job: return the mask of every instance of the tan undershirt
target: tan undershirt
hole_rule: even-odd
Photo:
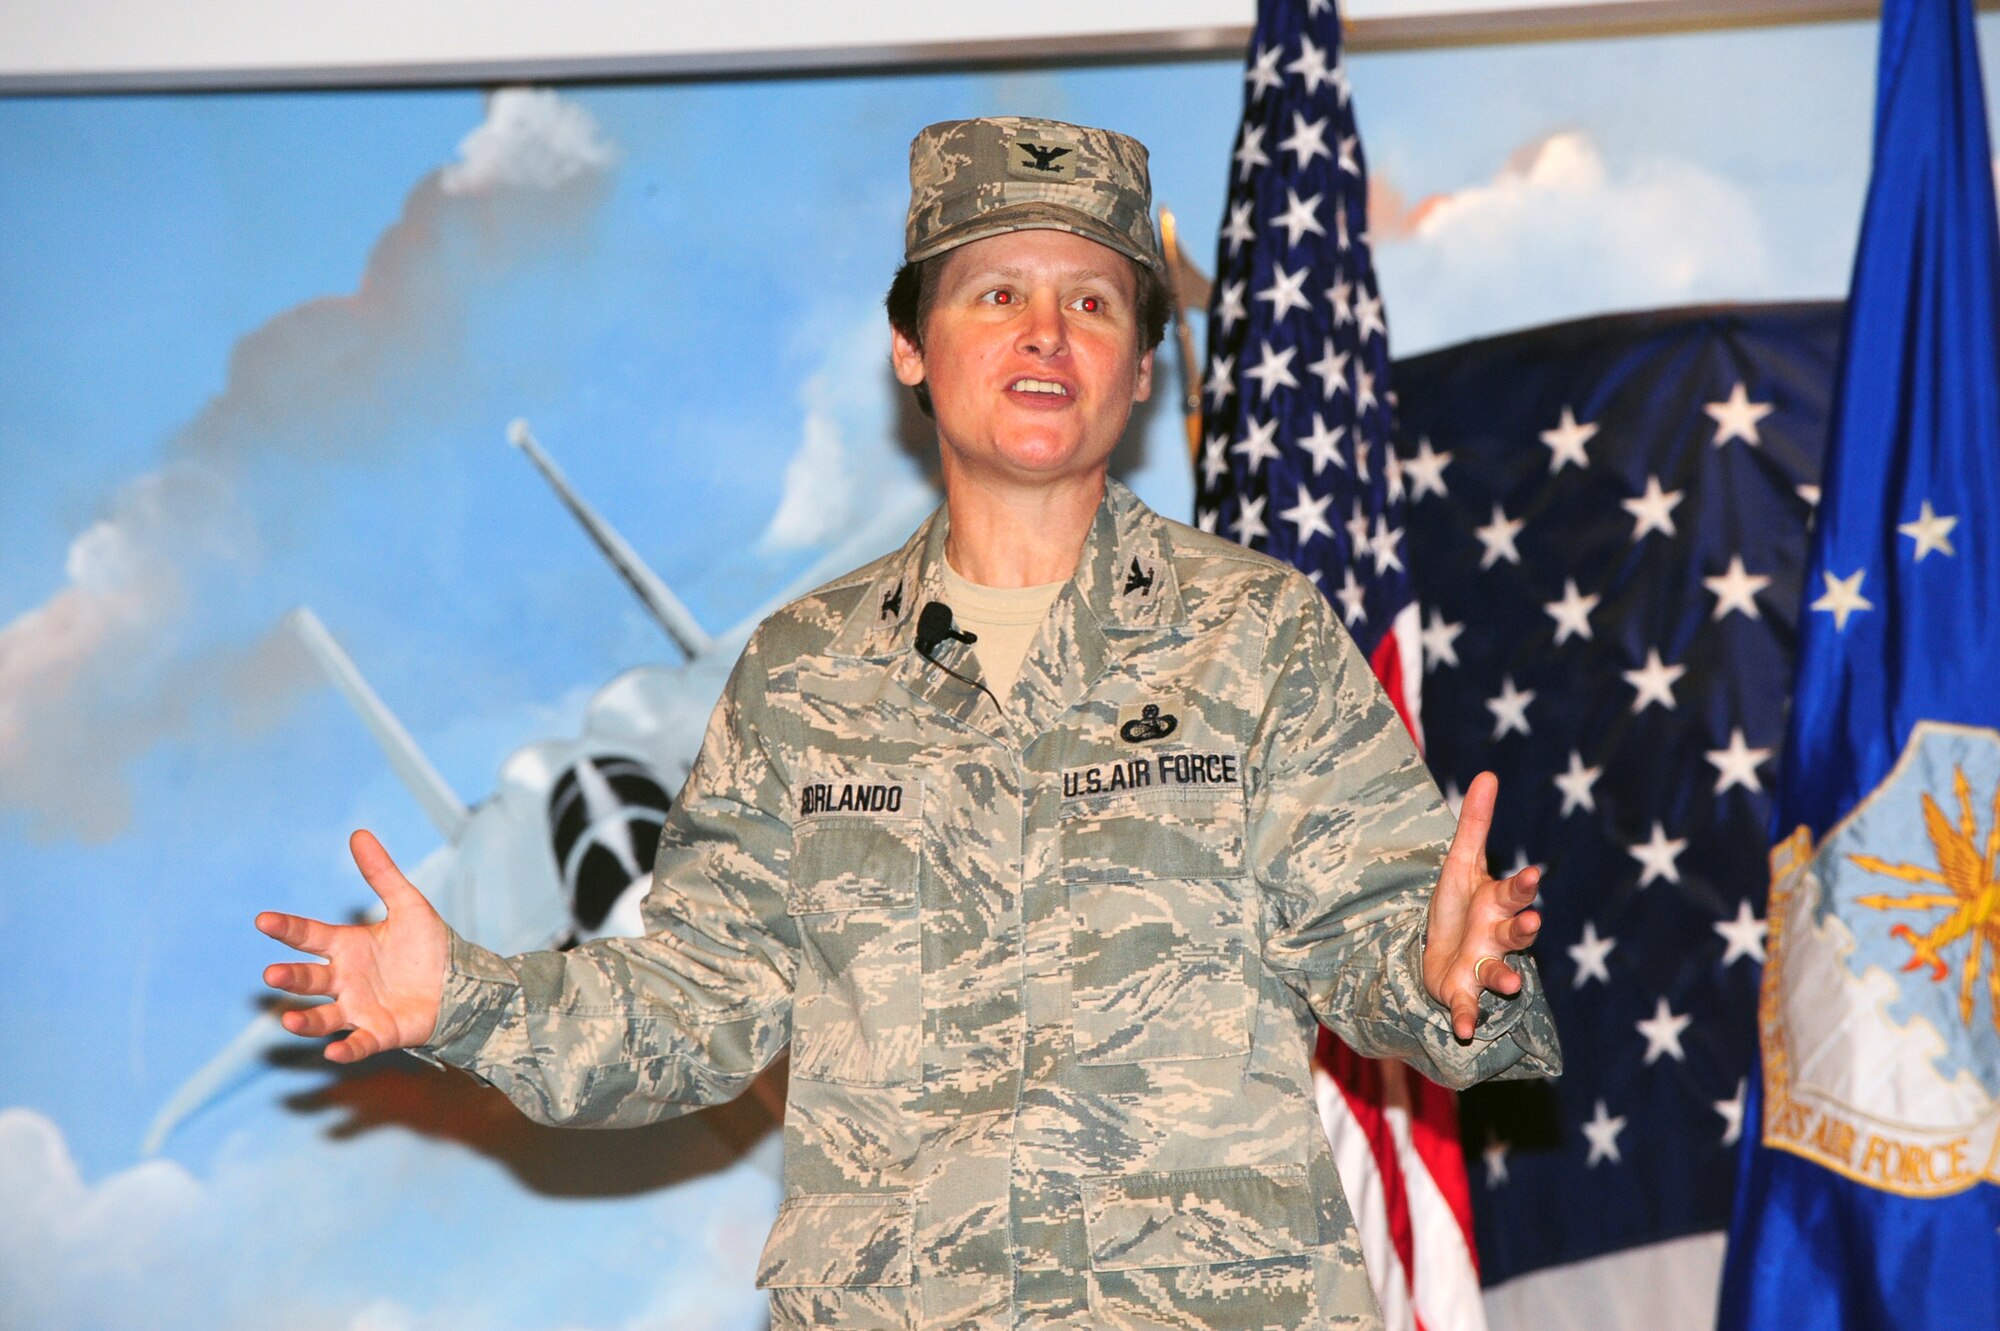
[[[1020,588],[997,588],[969,582],[946,563],[942,569],[945,598],[952,611],[955,624],[974,633],[978,637],[972,648],[989,687],[998,698],[1006,699],[1017,678],[1026,655],[1064,581]]]

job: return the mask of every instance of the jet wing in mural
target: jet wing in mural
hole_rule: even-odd
[[[775,597],[726,633],[712,638],[616,530],[578,495],[521,420],[508,433],[682,653],[681,665],[641,665],[617,675],[591,699],[577,737],[528,743],[503,762],[494,793],[471,809],[462,803],[317,616],[303,607],[286,618],[346,699],[444,841],[409,876],[461,934],[502,954],[575,945],[588,939],[641,933],[639,904],[649,883],[663,820],[698,750],[709,714],[753,628],[772,610],[811,588],[896,546],[937,502],[929,488],[911,485],[898,502],[886,502]],[[181,1122],[262,1070],[265,1053],[293,1042],[271,1013],[259,1017],[170,1097],[149,1128],[143,1149],[155,1153]]]

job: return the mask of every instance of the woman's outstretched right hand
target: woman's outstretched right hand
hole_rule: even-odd
[[[324,958],[324,964],[293,962],[271,964],[262,974],[266,984],[294,995],[328,997],[331,1002],[285,1012],[280,1020],[287,1030],[300,1036],[323,1037],[345,1030],[349,1034],[325,1047],[326,1058],[337,1063],[350,1063],[386,1050],[420,1045],[435,1029],[449,963],[449,932],[441,916],[399,870],[373,835],[362,829],[352,835],[349,846],[359,870],[387,909],[383,920],[359,925],[339,925],[277,912],[262,912],[254,923],[261,932],[300,951]]]

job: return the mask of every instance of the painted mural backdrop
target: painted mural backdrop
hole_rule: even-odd
[[[258,908],[351,914],[371,900],[343,853],[348,830],[369,825],[472,934],[519,947],[611,926],[646,828],[591,820],[607,788],[631,803],[670,795],[725,668],[760,607],[895,543],[932,501],[923,428],[886,373],[880,300],[899,253],[907,138],[929,120],[998,111],[1071,117],[1137,133],[1197,260],[1211,254],[1240,92],[1236,59],[1032,72],[535,90],[39,99],[0,101],[0,1104],[0,1324],[25,1327],[736,1328],[762,1324],[751,1268],[778,1195],[769,1108],[754,1100],[629,1135],[539,1130],[471,1083],[396,1057],[345,1072],[268,1039],[257,972],[277,951],[249,927]],[[1865,170],[1872,30],[1833,27],[1356,59],[1352,77],[1377,181],[1371,217],[1398,352],[1581,313],[1692,301],[1833,296],[1844,284]],[[1145,412],[1120,462],[1155,507],[1184,516],[1191,493],[1171,409]],[[508,432],[517,419],[632,554],[621,576]],[[329,678],[338,650],[409,733],[394,762]],[[664,625],[626,586],[652,575],[686,614]],[[298,628],[302,606],[327,630],[318,656]]]

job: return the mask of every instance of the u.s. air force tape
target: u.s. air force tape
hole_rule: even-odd
[[[1163,788],[1241,788],[1241,755],[1231,752],[1199,751],[1157,751],[1063,770],[1062,777],[1063,799],[1070,800],[1126,791]]]

